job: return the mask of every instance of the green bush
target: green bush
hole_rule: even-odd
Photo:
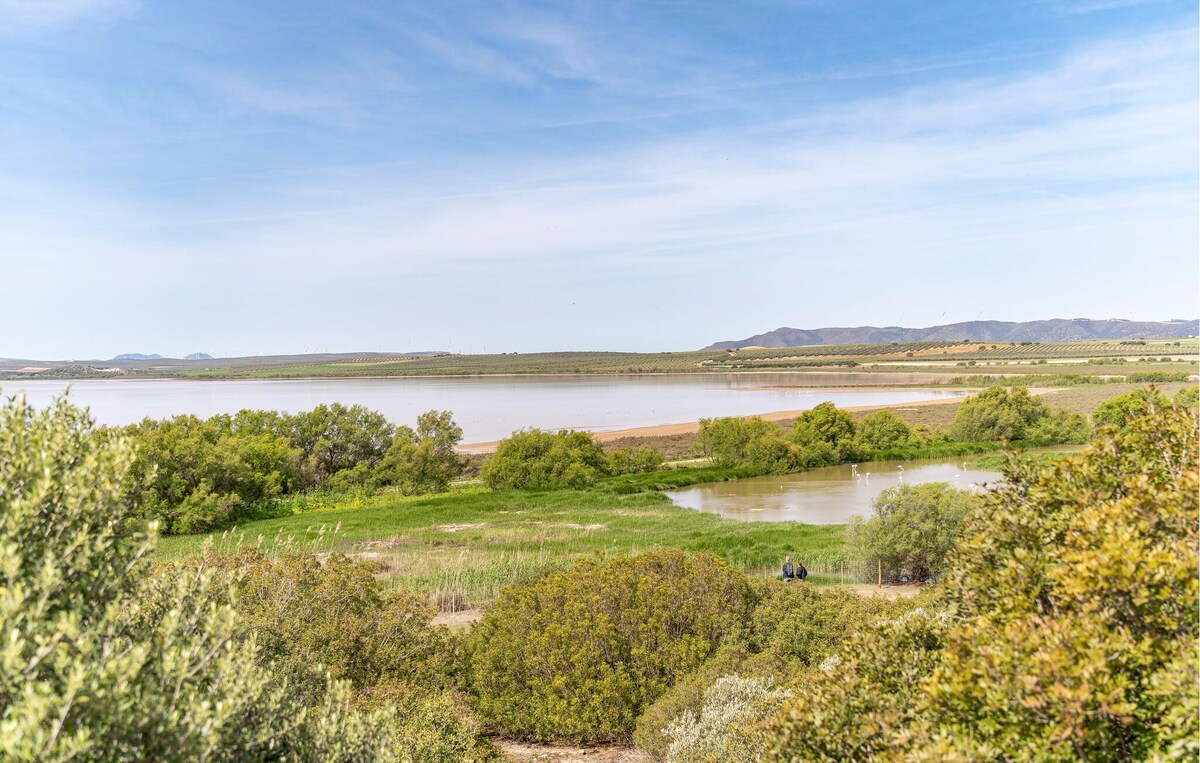
[[[909,574],[918,582],[941,574],[965,519],[980,503],[980,499],[969,492],[953,488],[947,483],[926,483],[917,485],[902,485],[886,489],[879,494],[873,502],[874,514],[870,518],[852,517],[848,532],[850,543],[857,558],[864,561],[880,561],[891,574]]]
[[[163,532],[168,534],[200,532],[229,526],[247,511],[299,486],[301,479],[301,454],[282,436],[269,432],[252,433],[231,428],[226,419],[216,417],[206,420],[187,415],[160,421],[148,419],[124,429],[124,435],[135,444],[137,456],[131,470],[135,491],[134,498],[144,516],[157,519]]]
[[[288,673],[295,684],[306,679],[312,666],[316,665],[336,679],[349,681],[354,689],[363,691],[396,681],[420,689],[460,689],[461,648],[457,640],[447,629],[429,625],[434,613],[428,604],[407,592],[385,590],[377,577],[378,567],[337,553],[319,558],[311,554],[292,554],[273,559],[249,548],[233,558],[209,553],[202,563],[222,573],[234,587],[236,608],[245,626],[257,639],[261,659]]]
[[[471,682],[480,718],[503,733],[532,739],[592,742],[629,739],[639,714],[679,679],[703,663],[749,616],[754,597],[747,579],[715,557],[662,549],[637,556],[580,562],[569,571],[552,573],[531,584],[507,587],[470,636]]]
[[[880,410],[864,417],[858,422],[854,438],[855,445],[862,450],[883,450],[902,447],[909,444],[912,431],[908,424],[893,412],[888,410]]]
[[[0,405],[0,629],[5,635],[0,664],[0,760],[165,761],[169,763],[200,760],[395,761],[393,727],[398,719],[392,710],[362,712],[349,708],[346,684],[328,683],[321,701],[308,705],[290,693],[286,681],[261,664],[255,640],[245,638],[238,615],[210,569],[191,567],[149,576],[147,558],[154,546],[154,529],[139,521],[127,499],[133,454],[129,441],[118,433],[100,437],[86,413],[59,399],[47,410],[35,412],[19,398]]]
[[[549,432],[537,429],[524,429],[516,432],[500,442],[495,453],[484,464],[481,475],[486,484],[493,489],[580,489],[588,486],[609,473],[609,463],[601,447],[590,433],[578,431]]]
[[[419,416],[416,431],[406,426],[393,427],[382,415],[359,406],[332,405],[291,416],[274,411],[246,411],[204,419],[183,415],[162,421],[147,419],[122,431],[133,442],[137,455],[133,468],[136,501],[145,516],[156,518],[165,534],[192,533],[220,529],[256,516],[280,497],[311,487],[339,491],[394,486],[407,495],[442,491],[464,468],[454,449],[463,434],[448,412],[431,411]]]
[[[818,664],[847,640],[851,634],[899,607],[883,597],[863,596],[853,592],[819,589],[811,585],[788,584],[772,581],[755,609],[751,623],[748,644],[753,655],[738,668],[739,672],[768,676],[776,676],[786,679]]]
[[[455,452],[455,447],[462,439],[462,429],[453,421],[451,412],[434,410],[419,415],[415,429],[405,426],[397,427],[392,442],[377,468],[379,483],[396,487],[404,495],[415,495],[442,492],[448,489],[450,482],[464,472],[464,460]]]
[[[752,473],[786,472],[800,468],[803,459],[802,450],[786,439],[780,427],[757,417],[723,417],[714,419],[701,419],[698,439],[703,453],[712,457],[714,465],[742,469]]]
[[[909,616],[854,637],[807,682],[788,711],[774,724],[772,760],[922,760],[1109,761],[1195,759],[1200,736],[1195,655],[1200,626],[1198,424],[1195,410],[1169,406],[1131,420],[1123,430],[1107,428],[1083,454],[1040,466],[1016,460],[983,511],[971,513],[951,560],[944,591],[951,616]]]
[[[955,440],[964,441],[1023,440],[1029,427],[1047,413],[1043,402],[1031,396],[1026,388],[994,386],[986,389],[962,402],[959,406],[951,432]]]
[[[661,452],[654,448],[648,447],[615,449],[608,454],[609,472],[613,475],[622,475],[648,473],[654,472],[661,468],[664,458]]]
[[[1132,372],[1126,375],[1125,380],[1128,383],[1158,383],[1187,382],[1189,378],[1189,372],[1185,371],[1177,372],[1155,371],[1148,372]]]
[[[1171,404],[1167,398],[1154,388],[1132,390],[1128,393],[1114,397],[1101,403],[1091,414],[1092,423],[1097,427],[1108,426],[1123,429],[1136,419],[1155,409],[1161,409]]]
[[[1052,411],[1040,400],[1030,395],[1025,387],[992,386],[960,403],[951,432],[955,440],[966,442],[1004,441],[1027,441],[1043,444],[1085,443],[1091,433],[1083,416],[1062,410]]]
[[[706,691],[724,675],[735,674],[765,678],[790,684],[811,670],[853,634],[879,618],[909,606],[908,602],[898,603],[879,597],[866,597],[850,592],[818,589],[810,585],[790,584],[772,580],[759,582],[756,593],[759,600],[743,631],[727,640],[716,653],[700,667],[680,680],[649,707],[638,720],[634,740],[638,747],[656,758],[665,757],[670,739],[668,727],[687,713],[696,718],[702,714]]]
[[[850,414],[837,408],[832,402],[822,402],[811,410],[803,412],[796,420],[789,436],[791,440],[802,446],[807,447],[822,443],[830,446],[839,453],[838,461],[853,457],[855,436],[857,425]]]

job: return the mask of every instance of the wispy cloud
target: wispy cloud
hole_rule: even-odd
[[[63,24],[85,19],[110,19],[134,13],[142,6],[140,0],[0,0],[0,20],[7,19],[12,23],[37,26]]]

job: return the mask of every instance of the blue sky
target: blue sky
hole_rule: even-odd
[[[0,267],[5,305],[0,357],[107,357],[120,352],[245,354],[378,350],[528,351],[562,349],[686,349],[784,326],[921,325],[979,319],[1197,317],[1199,305],[1196,3],[1102,0],[711,2],[161,2],[154,0],[0,0]]]

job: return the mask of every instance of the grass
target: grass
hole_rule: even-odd
[[[253,522],[227,534],[166,537],[159,541],[158,557],[167,561],[197,553],[209,538],[224,552],[255,543],[269,552],[293,544],[354,554],[380,562],[389,583],[427,595],[444,610],[486,605],[503,585],[532,578],[548,570],[567,567],[581,556],[630,554],[661,546],[714,553],[739,569],[754,573],[773,568],[788,554],[831,568],[845,560],[843,527],[785,523],[739,522],[674,506],[666,496],[657,492],[625,492],[607,481],[588,491],[498,492],[468,489],[462,492],[412,498],[389,497],[374,505],[352,510],[329,509]],[[701,468],[696,478],[712,476]]]

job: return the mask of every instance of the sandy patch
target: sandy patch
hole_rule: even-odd
[[[436,529],[443,532],[453,533],[468,530],[481,529],[486,527],[486,523],[478,523],[474,524],[453,524],[439,525]]]
[[[866,585],[851,588],[857,595],[881,597],[893,600],[904,598],[912,598],[923,589],[919,586],[909,585],[891,585],[882,587]]]
[[[529,744],[504,740],[495,740],[496,745],[511,763],[650,763],[651,759],[643,753],[634,748],[611,745],[588,747],[577,747]]]

